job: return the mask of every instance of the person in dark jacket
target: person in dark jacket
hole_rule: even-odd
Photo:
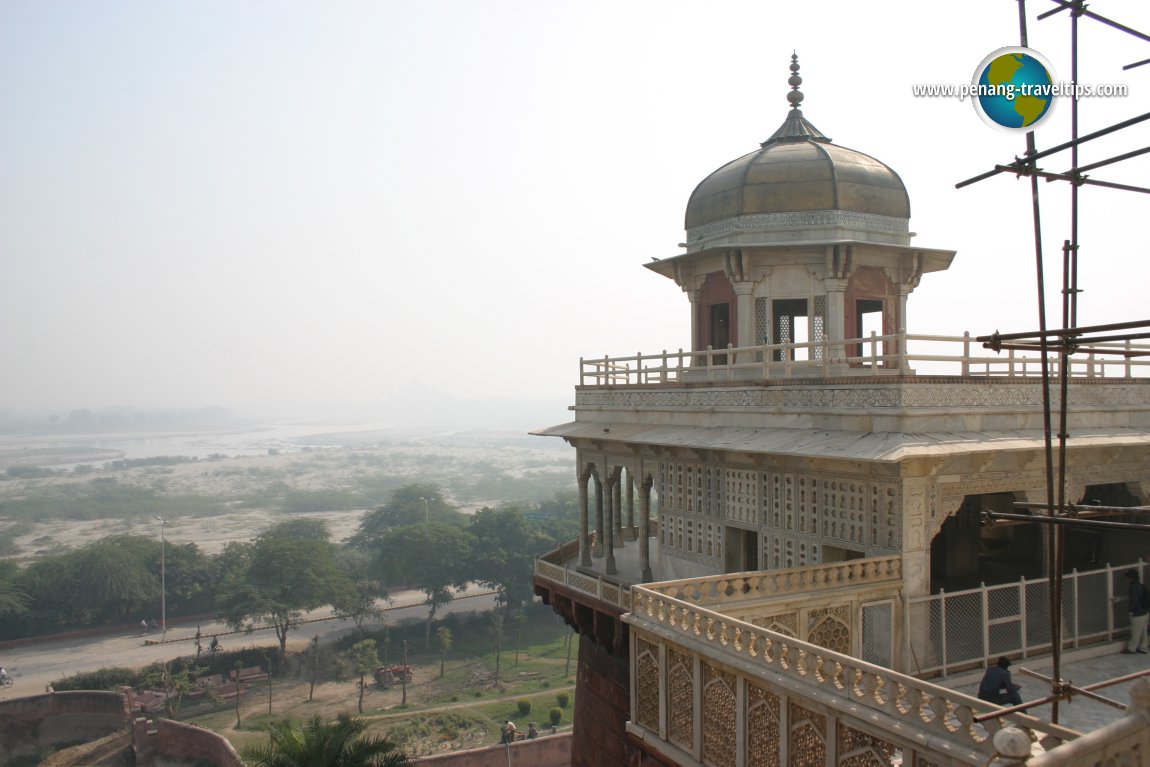
[[[1150,615],[1142,603],[1142,598],[1144,587],[1139,581],[1139,574],[1137,570],[1132,569],[1125,572],[1128,585],[1128,610],[1130,618],[1131,634],[1126,646],[1122,652],[1126,654],[1147,652],[1146,633],[1148,619]]]
[[[983,700],[1002,705],[1008,704],[1015,705],[1020,705],[1022,701],[1019,691],[1021,686],[1013,684],[1009,669],[1011,662],[1008,657],[1003,656],[998,659],[996,664],[988,668],[980,684],[977,697]]]

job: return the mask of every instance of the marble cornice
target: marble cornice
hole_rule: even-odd
[[[1042,389],[1038,382],[1027,379],[1007,382],[1001,379],[983,379],[969,383],[950,380],[944,383],[916,380],[912,383],[886,382],[872,384],[824,382],[782,385],[748,385],[744,382],[663,385],[616,387],[576,387],[576,407],[636,409],[685,409],[718,408],[874,409],[1029,408],[1043,406]],[[1070,383],[1072,409],[1076,410],[1089,407],[1150,408],[1150,388],[1146,382],[1110,379],[1105,386],[1089,379]],[[1058,405],[1058,392],[1052,392],[1052,403]]]

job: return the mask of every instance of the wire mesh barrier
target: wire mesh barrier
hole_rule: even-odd
[[[929,676],[936,674],[946,675],[984,666],[989,660],[1004,655],[1027,657],[1051,652],[1050,583],[1046,578],[989,586],[949,593],[943,593],[908,599],[907,634],[910,638],[911,666],[915,673]],[[1124,574],[1127,569],[1144,569],[1140,562],[1085,572],[1074,571],[1063,576],[1062,621],[1061,632],[1063,649],[1116,640],[1129,634]],[[864,613],[864,629],[869,624]]]

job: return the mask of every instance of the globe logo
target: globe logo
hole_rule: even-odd
[[[992,127],[1009,132],[1023,132],[1033,130],[1051,115],[1056,90],[1054,70],[1043,55],[1026,47],[1005,47],[997,50],[985,57],[975,70],[972,82],[972,99],[976,112]]]

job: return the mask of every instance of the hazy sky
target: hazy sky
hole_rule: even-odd
[[[910,192],[916,244],[959,251],[950,272],[927,275],[909,302],[910,331],[955,334],[1036,328],[1028,182],[1004,175],[960,191],[953,185],[1023,151],[1023,139],[987,128],[967,100],[912,97],[914,83],[966,83],[985,54],[1018,41],[1016,0],[861,2],[444,2],[230,2],[71,2],[4,0],[0,10],[0,408],[220,405],[245,410],[378,402],[402,391],[572,402],[579,357],[650,353],[689,345],[688,300],[673,283],[642,266],[680,252],[685,204],[694,186],[717,167],[756,148],[785,119],[789,55],[800,53],[806,116],[836,143],[871,154],[898,171]],[[1080,324],[1142,319],[1147,313],[1147,196],[1087,188],[1083,192]],[[1083,101],[1082,132],[1146,111],[1150,103],[1150,65],[1123,73],[1121,65],[1150,57],[1150,45],[1084,20],[1080,82],[1129,84],[1129,98]],[[1068,19],[1032,20],[1053,5],[1031,0],[1031,46],[1046,54],[1063,80],[1070,77]],[[1057,309],[1058,249],[1068,235],[1066,190],[1043,184],[1051,305]],[[1150,32],[1149,5],[1098,1],[1091,9]],[[1083,150],[1083,163],[1146,145],[1149,128]],[[1062,102],[1054,119],[1037,132],[1040,147],[1066,140],[1070,108]],[[1145,184],[1149,159],[1093,175]],[[1055,158],[1043,167],[1062,171],[1069,158]]]

